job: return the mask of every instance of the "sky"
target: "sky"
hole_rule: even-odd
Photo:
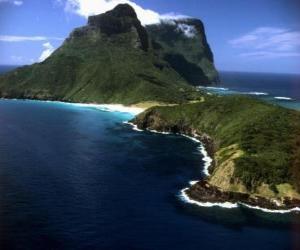
[[[184,16],[199,18],[204,22],[207,38],[213,52],[217,69],[223,71],[267,72],[282,73],[300,73],[300,0],[209,0],[97,0],[0,0],[0,65],[23,65],[43,61],[57,48],[62,44],[64,40],[74,28],[85,25],[88,16],[105,12],[120,3],[129,3],[134,7],[143,25],[158,23],[165,18],[180,18]]]

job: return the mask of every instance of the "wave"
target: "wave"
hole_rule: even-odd
[[[187,188],[180,190],[180,194],[179,196],[184,202],[196,205],[203,207],[220,207],[229,209],[230,208],[237,208],[238,206],[239,205],[234,203],[228,202],[220,203],[202,202],[196,201],[192,199],[190,199],[186,192],[189,189]]]
[[[145,131],[148,131],[152,133],[160,134],[169,135],[173,133],[169,132],[162,132],[155,130],[148,129]]]
[[[198,87],[203,88],[213,90],[228,91],[229,89],[230,88],[218,87],[212,87],[200,86]]]
[[[292,98],[288,97],[284,97],[278,96],[280,97],[274,97],[275,99],[280,100],[294,100]]]
[[[252,91],[254,92],[247,92],[244,94],[253,95],[261,96],[265,96],[270,95],[268,93],[264,92],[258,92]]]
[[[291,209],[273,210],[259,207],[260,206],[253,206],[243,203],[241,203],[241,205],[249,208],[258,210],[269,213],[279,213],[284,214],[294,212],[298,212],[300,211],[300,207],[296,207]]]
[[[202,159],[204,163],[203,172],[205,176],[209,176],[209,168],[213,160],[211,157],[209,157],[208,153],[205,148],[204,146],[199,139],[195,138],[195,137],[184,134],[176,134],[185,137],[195,142],[200,144],[198,148],[203,157]],[[140,129],[136,125],[128,121],[122,123],[132,126],[132,129],[139,132],[145,131]],[[174,133],[168,132],[162,132],[155,130],[147,129],[146,131],[153,133],[167,135],[173,134]],[[197,136],[199,135],[194,135]]]
[[[132,129],[139,132],[143,132],[144,131],[140,129],[136,126],[138,125],[135,125],[135,124],[128,121],[124,121],[123,124],[129,125],[132,126]]]
[[[210,168],[212,161],[213,163],[213,159],[210,157],[209,157],[208,153],[205,148],[203,144],[201,142],[201,145],[199,147],[200,151],[203,156],[202,160],[204,161],[204,165],[203,172],[205,175],[205,176],[209,176],[210,175],[209,172],[209,166]]]
[[[296,207],[291,209],[285,209],[275,210],[264,208],[257,206],[253,206],[243,203],[237,203],[225,202],[221,203],[205,202],[201,202],[191,199],[186,193],[187,189],[189,188],[185,188],[180,191],[179,198],[185,202],[191,204],[196,205],[202,207],[218,207],[230,209],[233,208],[237,208],[241,206],[243,206],[252,209],[258,210],[267,213],[276,213],[283,214],[295,212],[300,212],[300,207]],[[199,181],[193,181],[189,182],[190,186],[196,185],[195,184]]]
[[[209,167],[210,167],[213,160],[211,157],[209,157],[208,153],[205,148],[201,141],[199,140],[195,137],[190,136],[183,134],[179,134],[182,136],[183,136],[200,144],[198,148],[198,149],[201,153],[203,157],[202,159],[204,163],[204,165],[203,172],[205,176],[209,176]],[[199,136],[197,135],[195,134],[195,136]]]

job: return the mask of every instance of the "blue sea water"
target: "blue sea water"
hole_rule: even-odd
[[[188,181],[202,178],[203,161],[196,143],[184,137],[173,135],[165,135],[134,131],[122,122],[132,118],[130,114],[105,112],[95,109],[68,104],[32,101],[0,100],[0,249],[44,249],[156,249],[218,249],[239,250],[262,249],[267,250],[300,249],[300,214],[270,214],[245,208],[230,209],[197,207],[183,202],[178,195],[180,190],[188,185]]]
[[[254,97],[292,109],[300,110],[300,74],[285,74],[263,73],[230,72],[220,72],[220,79],[221,83],[217,85],[213,86],[205,87],[201,87],[214,94],[225,95],[240,94]]]
[[[196,143],[186,138],[173,135],[164,135],[135,131],[123,122],[133,118],[130,114],[104,112],[96,109],[67,104],[32,101],[0,100],[0,249],[46,249],[188,249],[246,249],[300,249],[300,214],[270,214],[241,207],[234,209],[197,207],[183,202],[179,196],[180,190],[188,185],[189,181],[202,178],[203,161]],[[300,77],[296,75],[275,75],[221,72],[222,84],[206,90],[219,94],[241,93],[261,98],[291,108],[300,109]],[[0,72],[4,72],[15,67],[0,67]],[[280,100],[273,97],[288,97],[292,100]]]

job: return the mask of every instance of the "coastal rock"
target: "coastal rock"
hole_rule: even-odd
[[[199,19],[187,18],[182,18],[184,19],[170,20],[163,21],[159,24],[150,25],[146,27],[150,37],[154,41],[156,46],[159,48],[160,55],[188,82],[193,85],[202,85],[219,82],[219,76],[214,64],[213,54],[207,40],[203,23]]]
[[[227,202],[234,203],[240,203],[252,206],[253,207],[257,207],[264,208],[272,210],[287,210],[292,209],[296,207],[300,207],[300,200],[296,199],[292,199],[285,196],[282,200],[271,199],[267,199],[267,198],[255,195],[251,195],[247,193],[233,192],[222,191],[221,189],[217,187],[212,185],[206,180],[202,180],[193,185],[185,191],[189,198],[198,202],[223,203]]]
[[[140,45],[143,50],[147,51],[149,45],[149,41],[147,32],[145,28],[143,27],[138,19],[136,14],[134,10],[130,5],[126,4],[121,4],[117,6],[113,10],[109,11],[104,14],[93,16],[88,17],[88,27],[97,28],[103,33],[109,36],[124,33],[133,32],[137,32]]]
[[[235,96],[218,98],[220,97],[205,96],[205,100],[194,103],[170,107],[166,106],[154,107],[138,115],[132,122],[136,124],[138,128],[193,136],[203,143],[209,156],[215,160],[209,169],[210,176],[205,178],[185,191],[190,199],[201,202],[223,203],[222,202],[242,203],[253,206],[269,209],[285,210],[300,207],[300,195],[297,186],[299,182],[294,179],[297,174],[290,174],[299,169],[299,165],[295,166],[291,165],[300,157],[297,151],[289,150],[297,148],[298,142],[294,138],[299,138],[300,118],[299,112],[285,109],[250,98]],[[273,141],[271,146],[267,143],[271,140]],[[272,128],[266,125],[272,123]]]

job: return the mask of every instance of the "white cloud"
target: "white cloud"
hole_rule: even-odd
[[[44,49],[39,58],[38,61],[41,62],[45,60],[47,58],[53,53],[55,49],[50,43],[51,42],[46,42],[48,43],[44,43],[43,46]]]
[[[287,29],[272,27],[261,27],[254,30],[235,39],[229,41],[229,44],[234,48],[239,49],[244,51],[240,55],[244,57],[272,58],[277,57],[292,57],[300,55],[300,31],[294,31]]]
[[[13,4],[17,6],[21,6],[23,3],[23,1],[14,1]]]
[[[195,37],[197,31],[196,31],[195,27],[190,25],[184,24],[178,24],[177,29],[179,31],[183,33],[186,37],[191,38]]]
[[[21,6],[23,3],[23,1],[17,0],[19,1],[7,0],[0,0],[0,4],[3,3],[8,3],[12,4],[16,6]]]
[[[104,13],[114,8],[119,4],[128,4],[132,6],[135,10],[139,19],[143,25],[148,25],[153,24],[160,23],[161,20],[170,19],[176,19],[185,17],[187,16],[180,15],[173,13],[169,13],[164,15],[160,15],[160,14],[152,10],[143,8],[132,1],[128,0],[65,0],[65,11],[77,14],[86,18],[91,15],[95,15]]]
[[[39,41],[56,40],[63,40],[62,38],[54,37],[36,36],[18,36],[4,35],[0,35],[0,41],[5,42],[17,42],[34,41]]]

